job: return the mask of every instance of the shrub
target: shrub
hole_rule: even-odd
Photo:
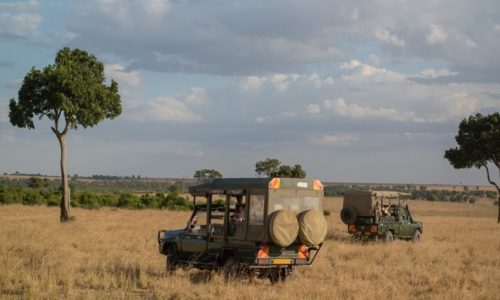
[[[138,197],[132,194],[128,193],[123,193],[125,194],[121,194],[118,200],[117,206],[119,207],[126,208],[138,208],[139,204],[139,200]]]
[[[43,197],[40,193],[39,191],[31,189],[26,189],[22,198],[22,203],[25,205],[40,205],[45,204],[45,201]]]

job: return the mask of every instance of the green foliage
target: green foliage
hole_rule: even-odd
[[[268,158],[263,161],[258,161],[255,166],[255,171],[258,176],[264,174],[268,177],[300,178],[305,178],[307,173],[303,170],[301,165],[297,164],[293,166],[285,165],[281,165],[281,162],[277,159]]]
[[[461,121],[458,133],[455,138],[459,147],[448,149],[445,153],[445,157],[456,169],[476,167],[480,168],[484,166],[489,162],[494,162],[497,166],[500,159],[500,113],[493,114],[484,116],[481,114],[477,114]]]
[[[65,121],[64,125],[76,129],[79,125],[85,128],[94,126],[105,118],[113,118],[121,114],[121,101],[118,92],[118,85],[113,79],[108,87],[106,84],[104,74],[104,65],[93,55],[79,49],[62,48],[58,53],[55,59],[55,63],[40,70],[33,68],[25,77],[18,94],[18,102],[11,98],[9,115],[12,125],[24,128],[35,128],[33,120],[35,116],[40,118],[46,117],[55,122],[56,130],[60,119]]]
[[[271,174],[278,171],[279,165],[282,163],[277,159],[268,158],[265,160],[256,162],[255,167],[255,172],[256,172],[258,176],[265,175],[268,177],[271,177]]]
[[[172,210],[190,210],[194,208],[192,202],[185,198],[179,196],[176,191],[179,187],[176,185],[171,185],[173,192],[165,193],[159,192],[155,194],[147,194],[139,196],[128,192],[122,193],[113,192],[111,193],[99,193],[94,191],[86,190],[80,193],[73,194],[72,201],[72,206],[89,209],[98,209],[102,207],[118,207],[130,209],[160,209],[160,208]],[[0,204],[13,204],[36,205],[59,206],[61,194],[60,185],[60,181],[47,181],[50,185],[36,188],[32,188],[33,184],[33,180],[0,180]]]
[[[198,170],[195,172],[193,177],[199,182],[207,181],[212,179],[221,178],[224,176],[218,171],[214,169],[200,169],[202,170]]]
[[[297,164],[293,167],[292,167],[288,165],[280,165],[278,171],[271,173],[271,177],[275,177],[296,178],[304,178],[306,177],[306,173],[299,164]]]

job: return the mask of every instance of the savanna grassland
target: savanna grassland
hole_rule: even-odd
[[[324,207],[332,212],[328,218],[329,230],[325,244],[313,266],[296,272],[286,282],[272,286],[268,281],[260,280],[244,284],[233,282],[225,285],[221,276],[215,273],[195,270],[178,270],[173,277],[165,275],[164,257],[158,253],[156,237],[158,228],[176,228],[184,226],[190,213],[154,210],[129,210],[110,208],[95,210],[73,209],[76,220],[67,224],[59,224],[59,209],[54,207],[11,205],[0,206],[0,298],[73,298],[108,299],[112,298],[187,299],[307,299],[313,298],[354,299],[500,299],[500,225],[496,223],[497,209],[488,201],[478,201],[474,204],[414,201],[410,202],[415,218],[424,222],[424,232],[420,243],[397,241],[389,245],[371,242],[365,243],[351,240],[339,218],[341,198],[326,198]]]

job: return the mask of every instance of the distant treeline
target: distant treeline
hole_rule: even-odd
[[[107,179],[98,179],[88,180],[79,178],[77,175],[71,176],[70,184],[71,192],[81,192],[88,191],[100,193],[126,192],[129,193],[148,193],[155,192],[168,193],[173,187],[180,194],[186,193],[188,185],[192,184],[193,180],[179,180],[175,181],[151,180],[140,179],[139,177],[132,178],[122,177],[115,177],[118,179],[110,179],[114,176],[94,175],[95,176],[103,176]],[[29,186],[42,184],[57,189],[61,186],[61,179],[50,179],[36,176],[30,178],[16,179],[11,179],[6,177],[0,178],[0,185],[13,186]]]
[[[90,209],[96,209],[102,207],[116,207],[134,209],[144,209],[148,208],[157,209],[184,210],[191,210],[193,206],[192,202],[183,197],[179,196],[180,191],[178,185],[171,185],[164,191],[144,194],[140,196],[129,192],[110,192],[102,193],[90,190],[72,191],[71,200],[72,207],[78,207]],[[0,204],[48,205],[49,206],[58,206],[61,198],[60,186],[60,182],[35,177],[25,180],[2,179],[0,182]]]
[[[489,198],[496,202],[497,194],[495,191],[483,191],[478,189],[470,190],[466,185],[462,191],[438,190],[428,190],[425,186],[407,185],[379,186],[381,185],[325,185],[325,196],[337,197],[342,196],[345,192],[354,191],[382,190],[387,191],[402,192],[401,199],[438,201],[464,202],[474,203],[479,198]]]

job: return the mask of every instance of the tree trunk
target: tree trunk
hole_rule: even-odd
[[[60,205],[61,210],[60,215],[60,222],[66,222],[70,220],[70,194],[69,183],[66,168],[66,154],[65,135],[57,135],[60,146],[61,155],[60,160],[61,173],[62,185],[62,195]]]

